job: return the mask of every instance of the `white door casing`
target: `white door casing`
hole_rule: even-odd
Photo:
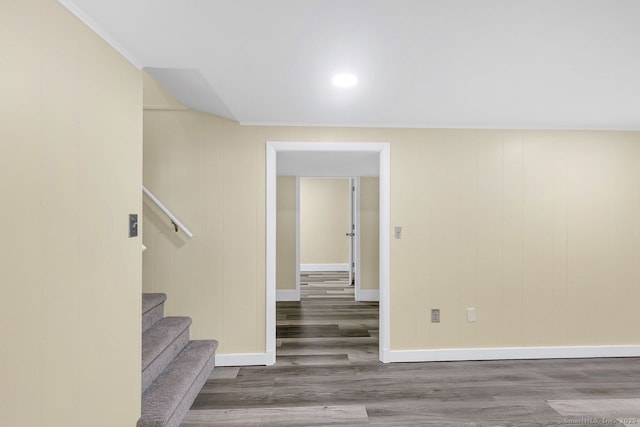
[[[371,153],[377,153],[379,165],[380,220],[379,224],[380,270],[380,303],[379,314],[380,334],[379,357],[382,362],[389,363],[390,335],[390,155],[390,143],[319,143],[297,142],[267,142],[266,147],[266,364],[271,365],[275,363],[276,337],[275,339],[276,317],[276,192],[277,156],[278,152],[299,152],[307,154],[311,152],[320,152],[337,154],[358,152]],[[350,176],[360,175],[351,172]]]
[[[356,191],[355,187],[357,178],[349,178],[349,210],[350,224],[346,234],[349,239],[349,283],[355,285],[355,280],[357,280],[356,267],[358,260],[357,258],[358,254],[356,248],[357,248],[356,241],[359,237],[359,235],[356,231],[357,214],[356,209]]]

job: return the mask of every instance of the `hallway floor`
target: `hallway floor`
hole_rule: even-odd
[[[322,273],[301,273],[301,302],[277,302],[276,346],[276,366],[331,365],[338,365],[369,362],[378,363],[378,302],[355,302],[354,297],[354,287],[349,285],[348,274],[344,272],[326,272]]]
[[[343,273],[312,273],[301,277],[301,302],[277,302],[277,362],[273,367],[216,367],[181,426],[325,426],[378,425],[401,426],[603,426],[640,426],[640,358],[407,363],[383,364],[378,361],[378,303],[358,303],[353,300],[353,289]]]

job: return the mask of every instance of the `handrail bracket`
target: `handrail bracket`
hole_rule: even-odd
[[[159,201],[160,200],[144,186],[142,188],[143,192],[150,200],[154,202],[163,213],[169,217],[170,221],[174,228],[175,232],[178,232],[180,228],[189,238],[193,238],[193,233],[183,224],[179,221],[175,215]]]

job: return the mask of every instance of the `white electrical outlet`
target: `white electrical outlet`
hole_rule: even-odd
[[[467,310],[467,320],[469,323],[476,322],[477,320],[476,308],[474,307],[473,307],[465,309]]]

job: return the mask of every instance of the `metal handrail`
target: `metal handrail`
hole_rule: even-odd
[[[145,187],[143,185],[142,189],[144,194],[160,208],[164,214],[168,216],[175,229],[176,233],[180,228],[189,238],[193,238],[193,233],[185,226],[181,223],[173,213],[160,202],[158,198]]]

